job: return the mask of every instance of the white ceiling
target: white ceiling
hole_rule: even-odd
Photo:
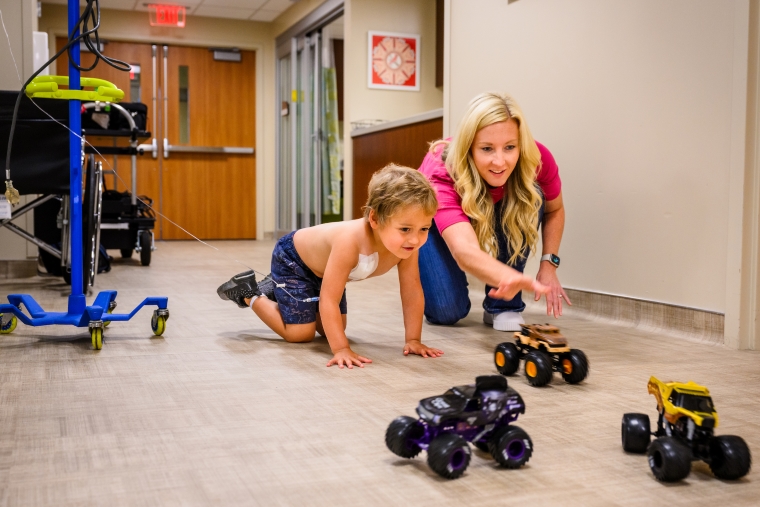
[[[100,7],[104,9],[112,9],[136,11],[148,11],[147,4],[166,4],[181,5],[187,7],[187,16],[202,16],[267,22],[271,22],[289,7],[300,0],[151,0],[99,0]],[[43,9],[45,4],[68,4],[67,0],[43,0]],[[86,2],[80,0],[80,4],[84,5]]]

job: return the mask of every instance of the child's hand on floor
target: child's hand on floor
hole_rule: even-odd
[[[345,366],[352,370],[354,364],[363,368],[364,364],[362,363],[372,363],[371,359],[358,355],[349,348],[343,348],[334,353],[334,357],[328,362],[326,366],[337,365],[342,369]]]
[[[445,353],[441,350],[429,347],[423,344],[418,340],[411,340],[406,342],[403,353],[407,355],[411,353],[425,357],[439,357]]]

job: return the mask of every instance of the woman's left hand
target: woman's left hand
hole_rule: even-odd
[[[418,340],[411,340],[406,342],[405,346],[403,351],[404,355],[413,354],[419,355],[423,357],[438,357],[444,354],[441,350],[429,347],[423,344]]]
[[[567,304],[572,306],[571,302],[564,290],[557,276],[555,267],[546,262],[542,262],[537,275],[535,279],[550,289],[546,294],[547,315],[552,315],[556,318],[562,315],[562,311],[563,299]],[[535,295],[535,301],[539,301],[541,296],[538,292]]]

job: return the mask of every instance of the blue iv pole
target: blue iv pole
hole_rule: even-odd
[[[12,314],[11,321],[0,320],[0,332],[7,335],[16,328],[16,319],[29,326],[64,325],[72,325],[78,327],[88,327],[90,332],[94,349],[99,350],[102,346],[103,331],[109,322],[130,320],[143,306],[157,306],[151,321],[151,326],[155,335],[160,336],[164,331],[169,314],[168,307],[168,297],[148,297],[128,314],[118,314],[110,313],[116,306],[117,291],[101,291],[91,306],[86,305],[83,283],[82,185],[82,141],[75,133],[81,133],[81,100],[69,99],[69,126],[71,130],[69,137],[70,164],[71,291],[68,301],[68,309],[67,313],[55,312],[47,312],[28,294],[12,294],[8,296],[9,304],[0,304],[0,314]],[[80,90],[80,71],[73,65],[80,62],[80,48],[78,43],[71,47],[69,66],[69,90]],[[68,19],[69,33],[76,29],[74,37],[79,35],[78,21],[80,16],[78,0],[68,0]],[[27,309],[28,315],[22,311],[22,307]]]

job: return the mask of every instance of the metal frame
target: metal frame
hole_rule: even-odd
[[[276,233],[279,237],[289,231],[278,229],[286,224],[279,215],[284,192],[288,192],[290,201],[290,231],[298,230],[297,196],[296,182],[300,178],[313,184],[312,194],[314,199],[307,196],[310,202],[308,207],[304,205],[300,214],[302,219],[301,228],[306,224],[314,225],[321,222],[322,189],[321,185],[322,143],[322,126],[318,108],[321,91],[321,83],[315,82],[314,87],[315,96],[313,101],[308,96],[308,89],[299,85],[299,73],[298,52],[307,50],[309,45],[316,45],[316,52],[313,60],[315,80],[319,74],[321,35],[315,32],[344,15],[344,0],[328,0],[276,39],[277,76],[276,91],[277,108],[284,102],[288,102],[290,120],[291,154],[288,166],[284,166],[281,154],[282,134],[282,117],[277,114],[275,163],[277,168],[276,187]],[[306,153],[301,152],[301,156],[314,159],[314,172],[303,171],[303,162],[299,172],[298,148],[298,125],[296,120],[301,106],[305,110],[309,102],[315,106],[309,114],[312,118],[314,138]],[[283,96],[282,85],[283,75],[279,61],[290,55],[290,96]],[[291,189],[285,189],[280,186],[281,180],[280,175],[281,171],[289,171],[291,176]],[[302,218],[314,212],[315,224],[308,220],[304,222]]]
[[[68,299],[68,312],[46,312],[30,295],[12,294],[8,296],[9,304],[0,304],[0,313],[10,313],[25,324],[33,327],[51,325],[70,325],[89,328],[94,346],[100,348],[96,343],[102,344],[102,331],[105,324],[103,318],[105,313],[114,310],[117,291],[104,291],[98,294],[93,304],[88,306],[83,292],[82,203],[82,168],[83,150],[82,141],[77,133],[81,133],[81,100],[69,100],[69,127],[72,131],[69,135],[71,236],[71,293]],[[129,314],[110,314],[105,321],[128,321],[145,305],[154,305],[158,307],[154,312],[153,321],[158,322],[158,317],[168,318],[168,297],[148,297]],[[73,65],[81,60],[79,46],[75,44],[70,51],[71,59],[69,65],[69,89],[80,90],[80,71]],[[69,33],[78,36],[79,0],[68,0],[68,19]],[[154,326],[154,333],[158,329],[163,332],[163,324]],[[22,311],[22,307],[26,309],[28,316]]]
[[[11,218],[0,221],[0,228],[5,227],[10,231],[18,235],[54,256],[60,259],[62,258],[62,252],[31,234],[25,230],[11,223],[14,220],[44,203],[52,199],[56,198],[60,200],[61,198],[54,194],[38,197],[38,198],[22,206],[13,212]]]

